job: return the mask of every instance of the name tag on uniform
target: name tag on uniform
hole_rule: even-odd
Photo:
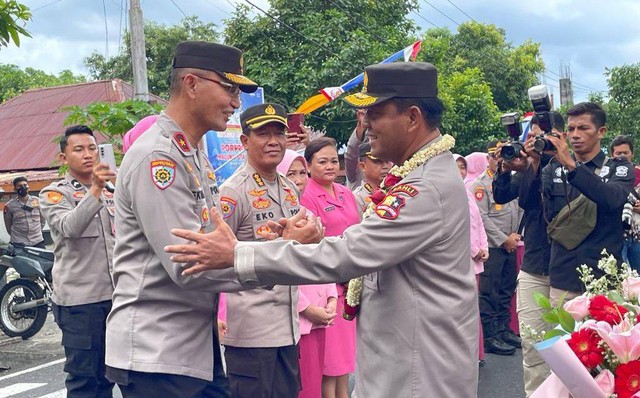
[[[335,206],[333,205],[325,208],[324,207],[324,211],[327,212],[334,210],[335,210]]]

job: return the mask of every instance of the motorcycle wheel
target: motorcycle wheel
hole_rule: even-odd
[[[38,306],[14,313],[10,310],[14,305],[28,302],[32,300],[36,300],[44,297],[44,291],[38,284],[30,280],[24,279],[17,279],[6,284],[0,291],[0,328],[8,337],[22,337],[22,339],[27,339],[38,333],[45,323],[48,310],[48,306],[44,305]]]

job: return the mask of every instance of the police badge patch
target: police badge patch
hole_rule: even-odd
[[[617,166],[616,169],[615,175],[618,177],[626,177],[628,174],[628,167],[626,166]]]
[[[235,211],[237,203],[234,199],[228,197],[222,196],[220,199],[220,204],[223,218],[226,219],[230,217]]]
[[[48,202],[55,205],[56,204],[57,204],[63,199],[63,195],[60,193],[55,191],[51,191],[49,192],[48,192],[46,197]]]
[[[405,206],[405,198],[391,194],[386,196],[384,200],[375,207],[375,213],[381,218],[385,219],[392,220],[396,219],[399,215],[401,207]]]
[[[163,190],[167,188],[174,182],[175,178],[175,167],[176,165],[173,161],[161,159],[162,160],[155,160],[151,161],[150,165],[151,177],[153,182],[159,189]]]

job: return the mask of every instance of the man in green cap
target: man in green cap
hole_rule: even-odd
[[[363,222],[347,229],[341,237],[327,237],[318,244],[302,245],[284,240],[265,242],[238,242],[217,213],[212,220],[220,226],[212,233],[199,234],[194,230],[172,230],[173,234],[196,242],[167,247],[174,261],[185,264],[184,274],[193,275],[201,271],[233,267],[240,283],[251,286],[322,283],[364,276],[359,289],[351,289],[348,299],[353,305],[361,304],[358,316],[356,390],[358,397],[375,398],[401,397],[405,398],[438,397],[472,398],[477,396],[478,306],[474,275],[470,262],[470,248],[468,202],[456,164],[450,151],[454,142],[453,137],[440,135],[439,127],[444,107],[437,97],[437,71],[433,65],[425,63],[395,63],[366,67],[363,92],[344,98],[352,106],[367,109],[363,122],[369,134],[372,156],[394,162],[397,166],[390,171],[383,190],[372,194],[373,202],[365,213]],[[286,239],[290,232],[321,234],[313,223],[302,225],[289,221],[282,235]]]
[[[163,249],[166,245],[184,242],[171,235],[167,229],[178,226],[204,233],[215,229],[210,220],[210,208],[219,205],[219,195],[214,172],[205,154],[197,145],[208,130],[224,131],[229,118],[240,105],[240,92],[254,92],[257,85],[242,75],[242,53],[234,47],[198,41],[185,41],[177,45],[173,66],[169,104],[153,126],[130,147],[122,163],[117,180],[115,209],[117,224],[113,271],[114,288],[113,307],[107,322],[106,353],[107,377],[119,385],[124,397],[229,397],[228,382],[223,371],[216,325],[218,298],[216,291],[241,289],[240,285],[229,277],[206,274],[186,277],[181,275],[181,265],[171,261]]]

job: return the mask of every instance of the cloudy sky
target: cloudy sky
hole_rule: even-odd
[[[640,1],[636,0],[433,0],[418,0],[421,8],[418,15],[411,13],[411,17],[424,29],[437,25],[455,30],[458,24],[472,18],[479,22],[495,24],[505,30],[509,41],[517,45],[528,39],[541,43],[543,58],[547,68],[543,77],[558,98],[558,81],[561,68],[569,66],[574,85],[575,101],[585,100],[590,91],[606,91],[605,68],[640,62]],[[33,19],[26,27],[34,34],[32,39],[25,38],[20,48],[11,47],[0,49],[0,62],[41,69],[53,74],[65,69],[86,74],[81,60],[95,50],[112,56],[117,53],[122,32],[126,26],[126,0],[21,0],[33,11]],[[142,0],[144,18],[167,24],[174,24],[186,15],[198,15],[201,20],[222,26],[222,20],[229,17],[235,5],[245,0]],[[265,7],[268,0],[253,0],[254,4]]]

